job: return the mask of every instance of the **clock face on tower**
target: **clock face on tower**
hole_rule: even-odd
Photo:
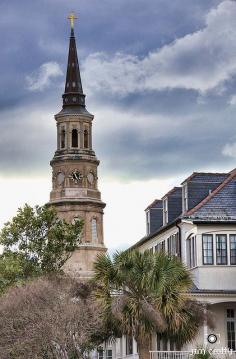
[[[74,170],[69,177],[74,181],[72,182],[78,183],[83,177],[82,173],[78,170]]]

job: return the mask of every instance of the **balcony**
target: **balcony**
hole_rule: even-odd
[[[193,351],[150,351],[150,359],[193,359],[195,355],[199,354],[200,355],[204,355],[203,350],[205,349],[198,349],[197,352]],[[225,348],[221,348],[219,349],[213,349],[212,354],[212,358],[217,359],[236,359],[236,351],[232,351]]]

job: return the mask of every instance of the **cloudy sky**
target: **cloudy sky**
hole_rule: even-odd
[[[236,166],[236,2],[232,0],[132,0],[36,0],[1,0],[0,7],[0,162],[0,225],[15,214],[16,209],[24,203],[43,204],[48,200],[51,186],[51,170],[49,164],[56,147],[56,130],[53,115],[60,111],[65,74],[68,46],[69,26],[66,16],[72,9],[80,16],[76,26],[76,33],[83,85],[87,98],[87,109],[95,115],[93,134],[94,149],[101,162],[99,172],[100,188],[107,207],[105,213],[105,241],[110,250],[124,248],[138,240],[145,234],[144,208],[156,198],[163,196],[173,185],[177,185],[193,171],[229,171]]]

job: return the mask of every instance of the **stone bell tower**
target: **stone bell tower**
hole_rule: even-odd
[[[57,128],[57,149],[51,163],[53,174],[52,182],[53,186],[50,196],[50,204],[56,206],[58,215],[68,221],[72,221],[77,218],[84,220],[83,233],[78,247],[65,265],[65,271],[83,279],[89,278],[92,274],[93,263],[99,253],[106,252],[103,240],[103,210],[106,204],[101,201],[101,195],[97,186],[98,179],[97,174],[97,170],[99,162],[92,147],[92,123],[94,116],[87,111],[85,104],[85,95],[83,92],[74,33],[74,23],[75,15],[71,14],[69,18],[71,22],[71,31],[69,43],[69,50],[67,71],[62,110],[55,117]]]

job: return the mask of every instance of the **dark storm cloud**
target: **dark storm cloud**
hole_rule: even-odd
[[[0,60],[1,76],[0,97],[7,101],[8,97],[14,101],[15,95],[29,98],[29,94],[24,92],[24,79],[27,74],[36,69],[43,63],[50,61],[56,61],[65,67],[66,60],[68,25],[64,18],[71,8],[79,12],[78,38],[79,52],[82,59],[89,54],[99,51],[112,52],[122,51],[142,55],[151,50],[171,41],[176,38],[193,31],[202,24],[204,12],[219,1],[210,1],[200,0],[196,5],[194,0],[178,0],[173,3],[162,0],[132,0],[128,1],[122,0],[113,1],[103,0],[83,0],[79,2],[72,0],[67,1],[43,0],[36,1],[24,0],[20,1],[16,0],[2,0],[0,6],[0,30],[2,35],[0,39],[1,56]]]
[[[25,107],[18,107],[15,109],[3,111],[1,113],[0,160],[0,176],[6,176],[11,175],[16,177],[25,176],[41,176],[49,173],[49,162],[53,155],[56,141],[53,117],[48,108],[46,103],[41,103],[43,109],[38,109],[33,107],[27,106],[27,110]]]
[[[95,53],[104,53],[111,63],[118,53],[137,56],[138,63],[147,62],[149,52],[154,52],[189,34],[196,33],[206,27],[205,19],[209,11],[222,2],[215,0],[178,0],[174,1],[158,0],[115,0],[83,0],[79,1],[67,0],[11,1],[2,0],[0,6],[0,30],[3,35],[0,39],[1,52],[0,63],[0,174],[36,175],[48,171],[48,163],[55,149],[56,130],[52,115],[60,110],[63,77],[61,71],[65,72],[68,42],[68,25],[65,19],[66,14],[72,9],[79,13],[79,18],[77,43],[82,71],[83,85],[88,94],[87,103],[89,108],[95,115],[94,144],[102,163],[103,173],[131,179],[150,178],[175,174],[216,165],[220,167],[234,165],[232,157],[223,155],[222,150],[226,144],[233,144],[236,139],[232,133],[234,126],[235,106],[228,104],[236,91],[235,80],[229,77],[226,88],[218,88],[217,93],[200,94],[197,88],[198,84],[193,88],[178,88],[148,88],[136,89],[135,78],[129,83],[130,89],[122,94],[103,91],[96,87],[96,76],[103,78],[103,73],[95,72],[96,68],[86,67],[87,59]],[[178,76],[187,69],[190,74],[194,66],[193,77],[198,78],[198,74],[203,73],[207,55],[193,48],[191,53],[187,52],[170,66]],[[127,84],[118,72],[113,73],[120,82],[119,86],[126,88]],[[93,82],[88,83],[87,72],[95,71]],[[117,124],[125,113],[126,123]],[[222,125],[227,116],[227,126]]]
[[[162,178],[177,175],[194,171],[211,170],[227,171],[236,167],[236,163],[235,159],[224,155],[222,150],[225,146],[227,142],[235,144],[236,140],[236,131],[231,129],[236,129],[235,118],[236,111],[225,107],[220,109],[206,109],[204,105],[195,113],[188,113],[177,119],[170,114],[167,121],[167,117],[154,118],[149,132],[144,130],[150,120],[139,114],[132,114],[133,120],[133,128],[128,130],[128,126],[118,130],[106,131],[103,136],[96,139],[96,145],[100,150],[99,156],[103,159],[103,167],[106,173],[119,176],[126,180],[134,179],[141,179]],[[135,120],[143,121],[143,126],[135,126]],[[233,148],[234,154],[236,151],[236,144]]]

